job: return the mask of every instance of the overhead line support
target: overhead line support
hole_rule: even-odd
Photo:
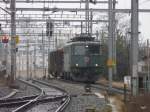
[[[54,0],[56,1],[48,0],[38,0],[26,1],[20,0],[16,0],[16,3],[66,3],[64,4],[69,3],[85,3],[85,1],[70,1],[72,0],[68,1],[62,0],[63,1]],[[96,1],[96,3],[105,4],[109,2],[105,0],[103,1]],[[8,2],[10,1],[6,2],[4,3],[10,3]],[[2,2],[1,0],[0,3]]]
[[[139,22],[138,24],[139,20],[139,0],[131,0],[131,9],[132,7],[131,14],[131,37],[132,53],[132,61],[131,59],[132,63],[131,65],[132,80],[132,92],[133,96],[137,96],[139,93],[139,85],[138,87],[139,82],[138,79],[139,81],[138,76],[138,59],[139,53],[138,49],[139,47],[138,43],[139,39],[138,41],[139,37],[138,39],[139,35]]]
[[[15,4],[16,0],[11,0],[10,6],[11,10],[11,69],[10,84],[12,84],[14,82],[16,74],[16,37],[15,39],[16,33],[16,26],[15,21],[16,23],[15,16],[16,12],[15,7],[16,9],[16,2]]]
[[[49,11],[55,11],[53,10],[61,11],[76,12],[80,11],[81,12],[85,12],[86,9],[82,8],[55,8],[57,9],[51,8],[16,8],[16,11],[46,11],[44,12]],[[113,10],[115,13],[131,13],[132,10],[130,9],[117,9]],[[96,12],[101,12],[105,13],[103,12],[107,13],[109,10],[104,8],[102,9],[98,9],[94,8],[96,9],[91,8],[90,7],[89,12],[91,11]],[[138,9],[139,12],[144,13],[150,13],[150,9]],[[9,10],[10,10],[10,8],[6,8]]]

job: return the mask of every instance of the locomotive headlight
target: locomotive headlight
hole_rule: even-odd
[[[98,65],[99,64],[95,64],[96,68]]]
[[[76,64],[76,67],[78,67],[78,64]]]

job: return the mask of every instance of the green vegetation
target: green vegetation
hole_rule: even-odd
[[[123,79],[125,75],[129,75],[130,73],[130,69],[129,64],[130,66],[129,54],[130,50],[129,49],[131,48],[130,43],[130,37],[128,33],[130,31],[130,27],[129,20],[124,18],[125,16],[126,18],[126,15],[122,16],[120,15],[116,15],[116,34],[115,35],[116,39],[116,65],[117,75],[113,76],[114,80],[123,80]],[[100,33],[101,37],[101,43],[103,44],[105,51],[104,49],[105,54],[104,55],[107,61],[108,57],[108,35],[107,28],[108,30],[108,25],[106,24],[102,30],[101,35]],[[105,69],[104,68],[105,73],[104,74],[105,78],[108,78],[107,71],[107,65]]]

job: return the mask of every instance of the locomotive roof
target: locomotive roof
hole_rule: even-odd
[[[67,43],[61,48],[56,49],[49,52],[62,51],[64,50],[62,49],[66,46],[75,45],[79,44],[83,45],[90,44],[100,44],[100,41],[74,41],[76,42],[71,42]]]
[[[65,47],[66,46],[79,44],[100,44],[100,41],[74,41],[76,42],[72,42],[66,43]]]

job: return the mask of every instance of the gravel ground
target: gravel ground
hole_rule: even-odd
[[[55,112],[61,104],[62,102],[62,100],[54,102],[40,103],[36,104],[32,106],[31,107],[27,112]],[[37,85],[44,90],[46,96],[48,97],[49,95],[52,96],[59,95],[63,95],[62,91],[58,90],[54,88],[52,88],[48,86],[41,84],[37,82],[32,81],[35,82],[33,83]]]
[[[71,102],[67,108],[65,112],[86,112],[84,111],[88,108],[96,108],[96,110],[101,110],[103,108],[105,104],[105,100],[104,99],[100,99],[94,95],[86,95],[82,96],[84,95],[80,95],[76,97],[73,97]]]
[[[0,98],[7,96],[7,95],[13,91],[13,90],[8,87],[0,87]]]
[[[37,89],[26,84],[22,83],[18,81],[16,81],[16,85],[20,85],[19,86],[17,94],[13,96],[13,98],[25,96],[29,96],[36,95],[39,93],[39,89],[38,91]]]
[[[40,91],[35,88],[25,84],[18,81],[17,80],[15,84],[20,88],[18,88],[18,92],[12,97],[10,98],[15,98],[19,97],[28,96],[37,95],[39,92]],[[8,107],[4,108],[0,108],[0,112],[12,112],[12,110],[16,110],[14,109],[18,107],[12,107],[6,108]],[[11,92],[11,89],[9,88],[1,88],[3,89],[0,88],[0,89],[4,91],[0,91],[0,93],[1,97],[4,93],[6,96],[6,92],[9,93]]]
[[[26,112],[55,112],[58,107],[60,106],[60,102],[57,101],[57,102],[46,103],[38,104]]]
[[[63,92],[54,88],[52,88],[48,86],[35,82],[33,83],[39,86],[39,87],[43,89],[45,94],[48,95],[52,96],[59,95],[57,96],[63,95]]]
[[[131,96],[130,97],[126,103],[126,106],[127,112],[150,112],[150,93],[144,93],[146,94],[142,94],[135,97]],[[123,110],[122,112],[124,112]]]
[[[53,85],[56,86],[63,88],[70,93],[72,97],[69,105],[65,110],[64,112],[85,112],[86,108],[90,108],[91,107],[97,109],[95,110],[100,110],[104,107],[106,103],[104,98],[99,98],[96,96],[92,94],[85,94],[84,85],[78,84],[71,84],[63,81],[53,80],[49,80],[48,82]],[[54,110],[56,110],[60,104],[59,103],[61,102],[52,102],[54,103],[49,103],[39,104],[27,111],[28,112],[54,112]],[[38,94],[39,91],[33,87],[31,87],[25,84],[18,82],[15,83],[18,85],[19,85],[19,92],[13,97],[20,97],[25,96]],[[11,112],[13,108],[0,108],[0,112]],[[92,91],[96,92],[100,92],[101,91],[95,89]]]
[[[14,108],[0,108],[0,112],[13,112],[11,111],[16,109]]]
[[[61,87],[65,89],[72,95],[71,101],[69,105],[64,112],[86,112],[84,111],[88,108],[95,108],[96,110],[100,110],[104,107],[106,103],[104,98],[99,98],[96,96],[92,94],[85,94],[84,85],[78,84],[73,84],[67,83],[63,81],[53,80],[52,80],[47,81],[51,84],[53,84],[53,85]],[[94,92],[98,92],[100,90],[94,90]]]

